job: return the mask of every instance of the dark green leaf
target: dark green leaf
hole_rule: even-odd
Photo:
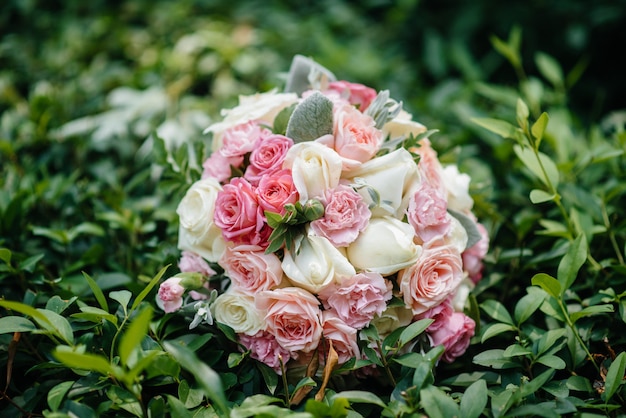
[[[548,294],[556,299],[559,299],[562,289],[560,283],[556,279],[549,275],[545,273],[539,273],[532,277],[531,283],[536,286],[539,286],[548,293]]]
[[[468,387],[465,391],[460,402],[460,417],[467,418],[476,418],[480,417],[488,402],[488,391],[486,383],[484,380],[478,380]]]
[[[518,325],[518,326],[525,322],[542,304],[545,299],[545,293],[540,291],[536,288],[531,287],[527,289],[527,295],[523,296],[517,303],[514,310],[514,317]]]
[[[579,270],[586,261],[588,250],[588,245],[584,234],[579,234],[574,241],[571,242],[565,255],[559,264],[557,273],[557,277],[561,287],[561,294],[563,294],[572,284],[576,278]]]
[[[577,321],[581,318],[597,314],[608,313],[613,313],[614,309],[613,305],[607,304],[603,304],[601,305],[596,305],[587,307],[580,311],[570,314],[570,318],[573,323]]]
[[[519,367],[519,363],[508,358],[504,357],[504,350],[500,349],[489,349],[491,350],[486,350],[478,354],[473,358],[473,362],[480,365],[489,367],[493,367],[495,369],[503,369]]]
[[[52,411],[57,411],[63,400],[68,392],[75,382],[73,381],[66,381],[58,384],[53,387],[48,393],[47,397],[47,401],[49,406]]]
[[[481,337],[481,343],[483,343],[489,339],[505,332],[513,331],[517,330],[515,326],[503,323],[493,323],[484,328],[483,333]]]
[[[402,332],[399,337],[399,348],[401,348],[409,342],[415,338],[423,333],[433,321],[432,319],[424,319],[414,322],[405,328]]]
[[[459,408],[454,400],[437,387],[430,385],[420,390],[420,399],[426,413],[431,418],[447,418],[459,416]]]

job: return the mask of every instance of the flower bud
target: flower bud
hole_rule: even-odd
[[[303,213],[307,221],[313,221],[318,219],[324,216],[324,206],[319,200],[313,199],[308,199],[303,205]]]
[[[202,273],[194,272],[182,272],[184,273],[179,273],[173,276],[180,279],[180,285],[187,290],[199,289],[204,286],[205,281],[204,277]]]

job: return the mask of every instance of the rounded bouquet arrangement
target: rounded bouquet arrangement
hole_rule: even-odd
[[[468,192],[470,176],[460,173],[456,165],[442,166],[428,138],[433,133],[414,120],[386,91],[378,92],[364,85],[338,80],[329,71],[310,60],[297,55],[289,73],[285,92],[272,91],[240,98],[239,106],[223,111],[223,119],[205,129],[211,139],[212,154],[204,161],[202,178],[191,185],[176,209],[180,220],[178,244],[183,253],[178,266],[181,272],[161,283],[156,301],[165,312],[179,312],[192,318],[190,328],[216,322],[235,331],[239,352],[268,366],[281,376],[294,370],[314,377],[322,364],[325,380],[331,372],[365,376],[378,372],[383,354],[392,346],[407,353],[440,346],[438,358],[450,363],[467,350],[476,322],[464,313],[469,290],[482,276],[482,260],[489,246],[486,232],[472,212],[473,201]]]

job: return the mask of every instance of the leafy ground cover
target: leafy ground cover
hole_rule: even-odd
[[[614,72],[597,70],[605,57],[596,49],[626,11],[616,3],[600,2],[589,8],[576,1],[570,9],[536,5],[535,24],[497,8],[489,18],[480,13],[490,2],[458,6],[457,16],[416,2],[383,3],[323,2],[322,6],[291,6],[286,2],[245,2],[239,7],[224,3],[134,1],[72,5],[10,1],[0,6],[3,32],[0,48],[0,293],[1,409],[3,416],[270,416],[292,414],[306,416],[510,416],[621,416],[625,407],[626,229],[623,213],[626,197],[624,181],[626,136],[622,78]],[[289,385],[243,356],[235,356],[229,330],[209,326],[190,334],[186,321],[155,309],[154,294],[160,280],[175,273],[178,257],[176,204],[198,172],[188,161],[189,146],[201,154],[204,128],[241,94],[278,87],[295,53],[310,55],[342,77],[393,91],[420,122],[440,131],[430,138],[443,160],[456,161],[471,177],[476,214],[486,222],[491,242],[483,278],[472,292],[471,316],[481,319],[469,351],[453,364],[438,363],[436,350],[399,362],[393,349],[387,353],[392,375],[405,377],[392,386],[382,381],[364,386],[335,377],[324,398],[294,403],[297,390],[320,382],[302,381]],[[544,19],[568,16],[579,19],[552,40],[538,30]],[[416,31],[412,20],[423,16],[424,30]]]

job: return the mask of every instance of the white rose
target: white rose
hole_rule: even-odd
[[[207,178],[198,181],[191,186],[179,204],[176,211],[180,218],[179,235],[179,249],[191,251],[212,262],[217,262],[225,249],[225,243],[220,229],[214,224],[213,219],[216,198],[218,193],[223,188],[215,178]]]
[[[291,251],[285,250],[284,258],[282,264],[282,269],[293,285],[304,289],[314,294],[331,284],[339,281],[344,277],[353,277],[357,272],[342,252],[331,244],[329,240],[323,237],[312,235],[306,235],[297,251]]]
[[[452,304],[454,311],[463,313],[468,300],[470,292],[474,289],[475,285],[469,278],[465,278],[460,284],[455,293],[453,297]]]
[[[426,127],[420,123],[412,120],[412,115],[403,110],[396,118],[386,123],[382,128],[383,133],[385,137],[389,137],[391,140],[399,138],[405,138],[412,134],[416,136],[426,131]]]
[[[371,323],[371,325],[375,326],[380,336],[385,336],[399,328],[408,325],[412,322],[414,316],[412,311],[404,306],[389,306],[386,310],[381,313],[380,316],[375,316]]]
[[[414,244],[414,231],[412,226],[393,217],[371,218],[369,225],[362,231],[357,240],[347,247],[347,255],[349,260],[356,269],[380,273],[383,276],[392,274],[410,265],[414,264],[421,254],[422,246]]]
[[[443,237],[443,241],[444,245],[449,245],[455,247],[461,253],[465,251],[468,241],[468,235],[466,230],[461,223],[454,217],[448,214],[450,221],[450,228],[447,234]]]
[[[332,149],[326,146],[316,142],[304,142],[294,145],[287,153],[283,164],[283,168],[291,169],[294,184],[300,196],[300,201],[303,202],[311,198],[322,196],[325,190],[334,188],[339,184],[342,168],[342,160],[338,153]]]
[[[409,201],[419,185],[420,179],[417,166],[411,154],[403,147],[386,155],[372,159],[349,173],[352,183],[364,183],[377,191],[380,196],[380,205],[371,209],[373,217],[391,215],[397,218],[402,218],[408,207]],[[365,186],[358,190],[368,204],[373,203],[369,192]]]
[[[239,105],[231,109],[223,109],[221,113],[224,118],[222,121],[214,124],[205,129],[204,133],[212,132],[214,134],[212,146],[213,150],[217,150],[222,147],[221,135],[225,130],[246,122],[253,121],[265,122],[272,125],[277,114],[285,108],[298,101],[298,96],[293,93],[277,93],[275,89],[265,93],[259,93],[252,95],[239,97]]]
[[[264,328],[264,323],[263,316],[256,307],[254,297],[230,291],[219,295],[211,307],[215,320],[229,326],[237,333],[243,333],[247,335],[254,335]]]
[[[469,185],[471,180],[470,176],[464,173],[460,173],[456,165],[449,165],[444,168],[442,175],[443,182],[448,194],[448,208],[460,212],[465,213],[471,211],[473,204],[473,200],[469,193]]]

